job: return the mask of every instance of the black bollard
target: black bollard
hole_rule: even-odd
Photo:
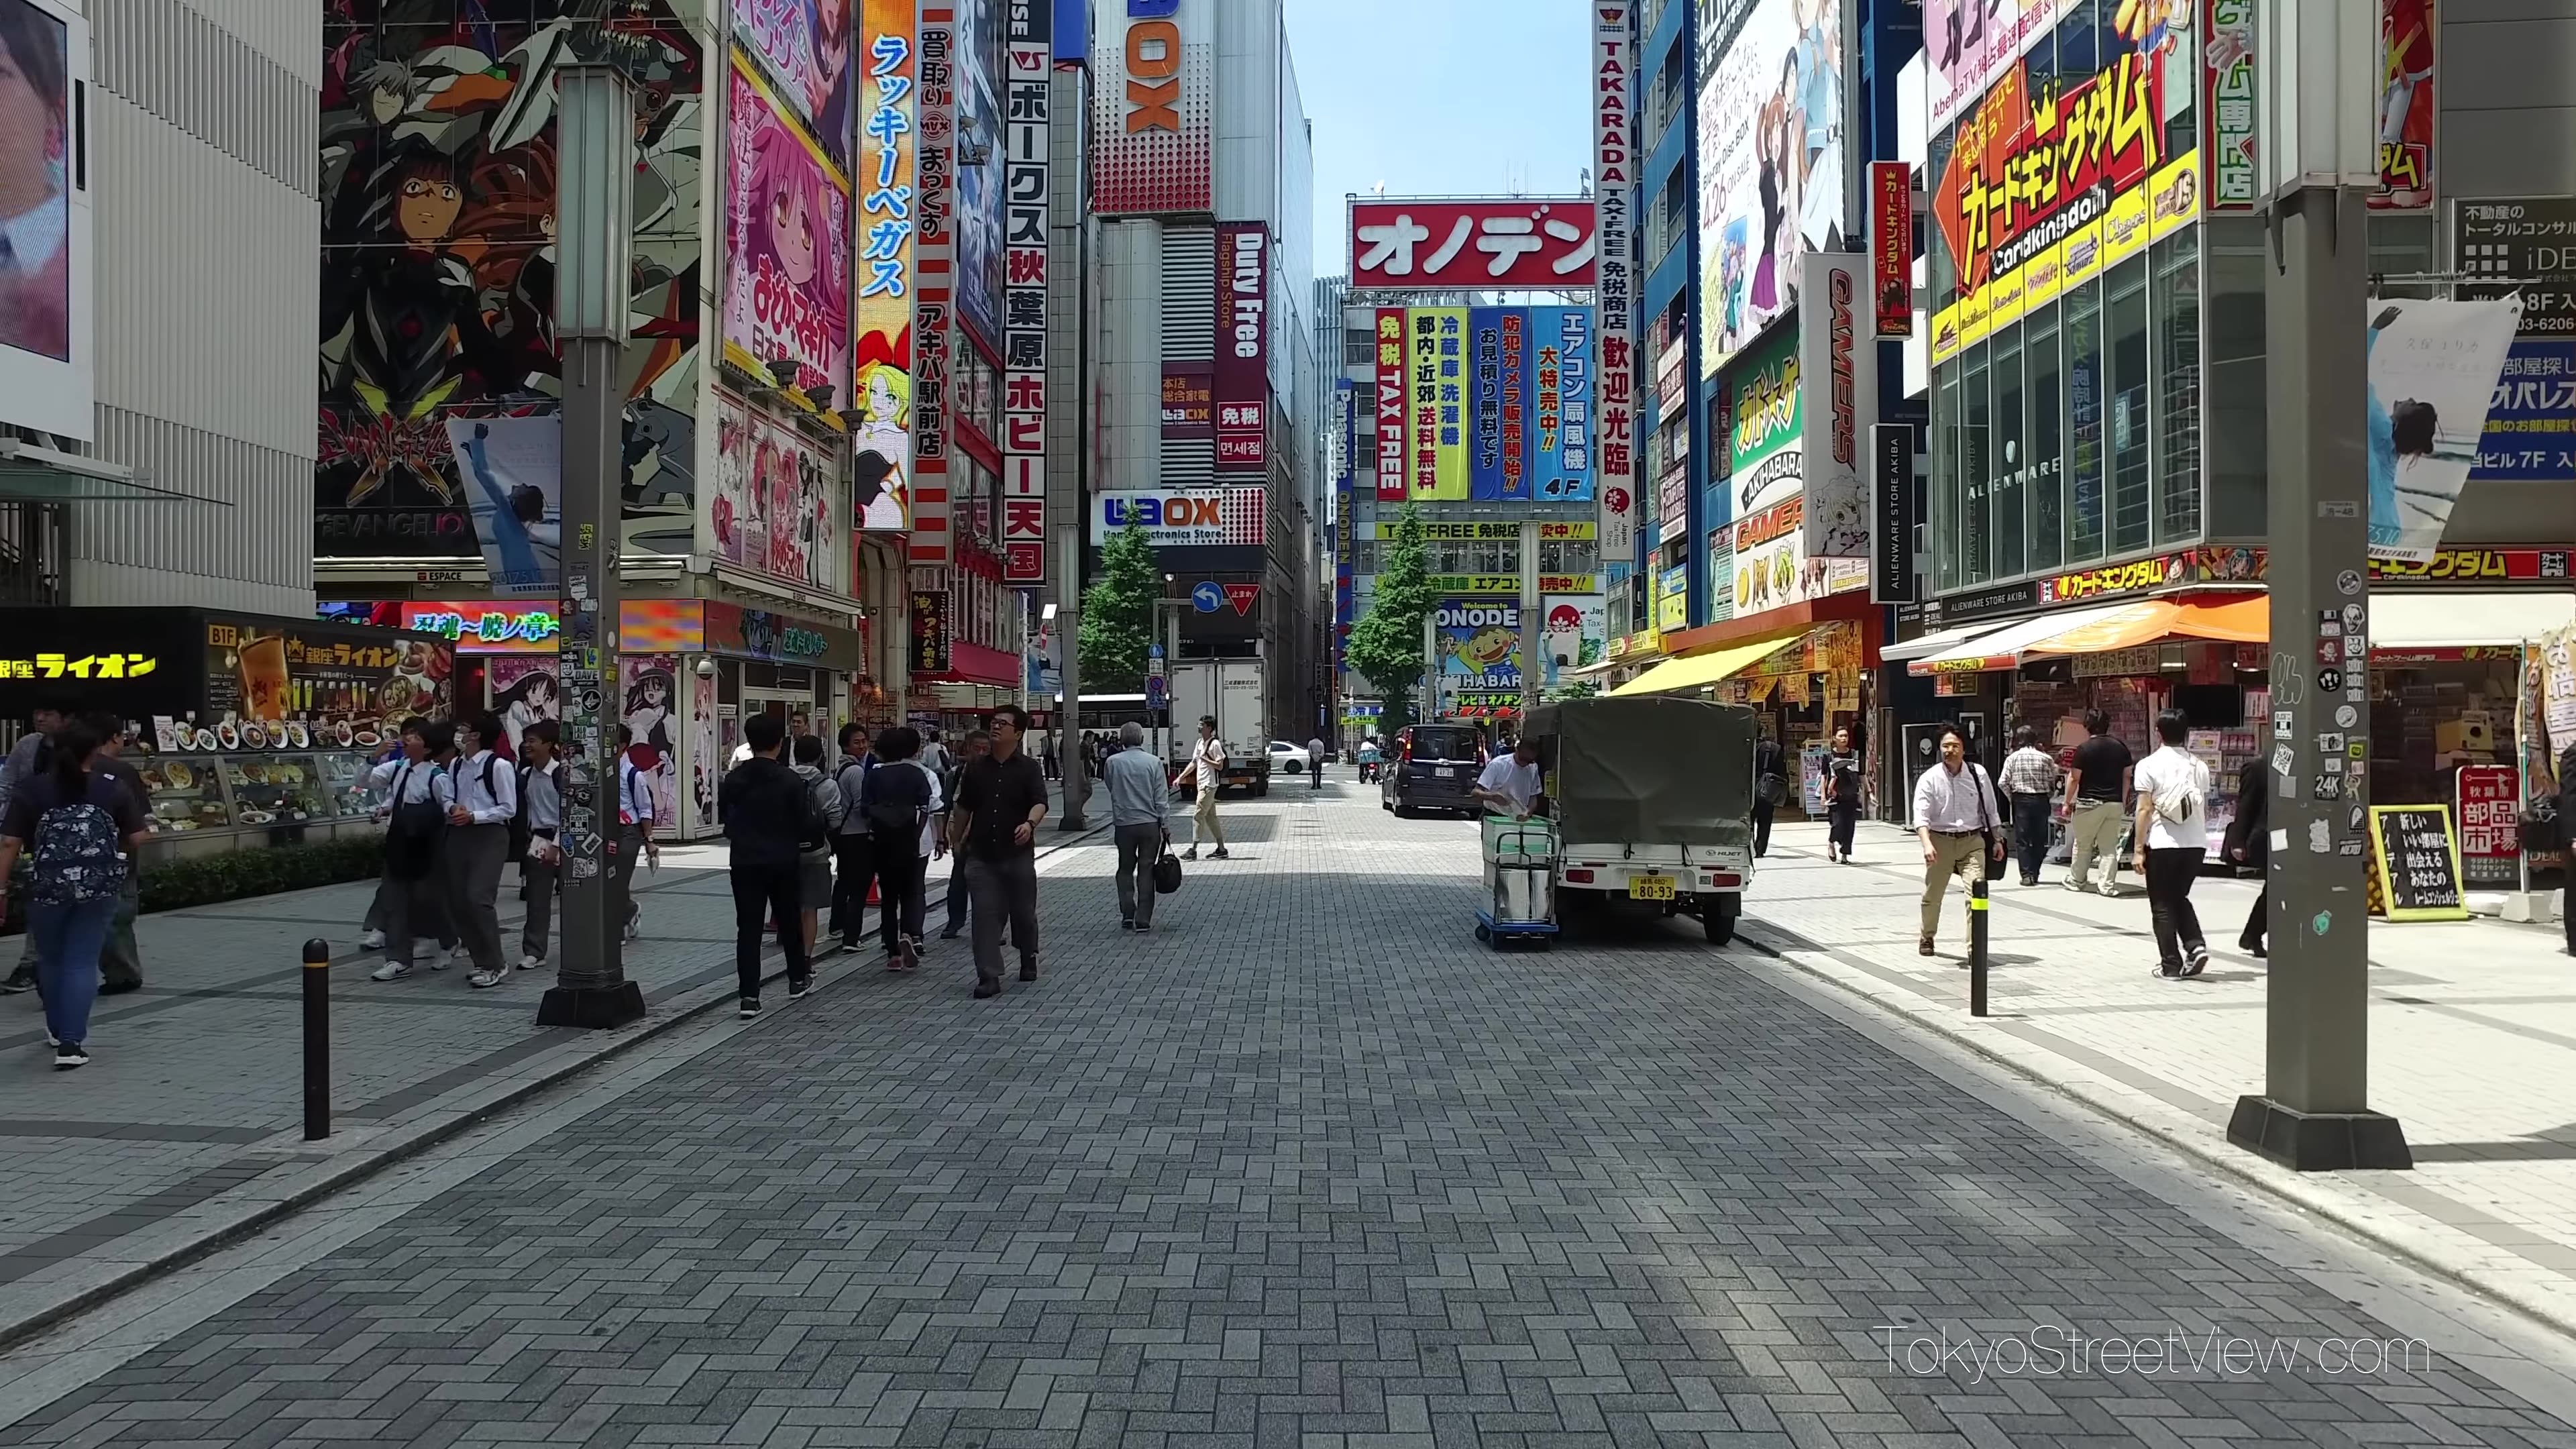
[[[326,940],[308,939],[303,948],[304,1139],[310,1141],[326,1138],[330,1132],[329,976],[330,949]]]
[[[1988,1015],[1988,888],[1986,880],[1981,875],[1972,881],[1969,901],[1970,925],[1971,1015],[1982,1018]]]

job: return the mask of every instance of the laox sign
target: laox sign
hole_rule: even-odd
[[[1131,523],[1148,529],[1167,528],[1220,528],[1222,524],[1220,497],[1174,495],[1165,497],[1107,498],[1102,500],[1104,520],[1112,528],[1123,528]]]
[[[1179,132],[1178,106],[1182,49],[1181,33],[1175,20],[1181,0],[1127,0],[1126,13],[1131,23],[1126,31],[1124,55],[1127,74],[1125,131],[1132,133],[1151,131]]]

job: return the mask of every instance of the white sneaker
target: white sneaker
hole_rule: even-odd
[[[506,970],[484,970],[478,969],[469,976],[469,986],[479,989],[497,987],[507,979]]]
[[[428,962],[430,969],[434,971],[445,971],[453,964],[461,947],[449,947],[433,951]]]
[[[373,950],[382,949],[385,943],[384,932],[371,930],[362,933],[359,939],[359,944],[362,949]]]
[[[408,962],[388,960],[372,973],[369,979],[379,982],[393,981],[409,976],[413,970],[412,964]]]
[[[535,955],[523,955],[519,963],[519,969],[525,971],[533,971],[542,969],[546,963],[544,957]]]

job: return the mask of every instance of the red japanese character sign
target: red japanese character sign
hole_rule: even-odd
[[[1595,209],[1589,198],[1371,200],[1350,206],[1352,289],[1587,288],[1596,285]]]

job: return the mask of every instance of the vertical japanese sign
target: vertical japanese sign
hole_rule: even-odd
[[[1027,585],[1043,582],[1046,572],[1048,261],[1051,183],[1049,102],[1052,71],[1052,12],[1045,0],[1009,0],[1004,111],[1003,205],[1005,254],[1002,399],[1003,487],[1001,533],[1005,583]]]
[[[854,524],[859,530],[900,532],[909,527],[911,490],[913,263],[915,227],[915,0],[865,0],[862,17],[861,98],[856,184],[859,196],[857,286],[852,404],[861,415],[852,432]]]
[[[1407,360],[1406,311],[1399,307],[1381,307],[1375,311],[1376,354],[1375,435],[1376,488],[1378,502],[1401,503],[1409,496],[1410,459],[1407,451],[1409,398]]]
[[[2519,815],[2522,803],[2517,769],[2511,765],[2462,765],[2455,771],[2454,786],[2459,828],[2462,884],[2472,889],[2514,889],[2520,884],[2522,845]]]
[[[2423,209],[2431,204],[2434,188],[2436,6],[2437,0],[2380,0],[2379,73],[2380,98],[2376,109],[2380,185],[2367,202],[2372,209]]]
[[[1530,309],[1538,346],[1535,356],[1537,419],[1530,460],[1535,498],[1546,501],[1586,501],[1594,499],[1592,379],[1596,370],[1591,308],[1546,305]],[[1630,510],[1622,521],[1633,553],[1635,520]],[[1610,522],[1605,512],[1602,522],[1605,562],[1609,559]]]
[[[1914,220],[1913,215],[1911,165],[1903,161],[1874,161],[1870,163],[1872,295],[1875,339],[1902,340],[1911,337],[1913,323],[1912,278]]]
[[[2202,74],[2204,203],[2210,213],[2253,211],[2259,191],[2257,165],[2258,70],[2256,44],[2256,0],[2203,0],[2205,27]]]
[[[912,529],[908,557],[915,566],[945,566],[953,558],[948,423],[952,352],[955,175],[954,154],[956,112],[953,7],[944,0],[919,0],[916,35],[917,156],[914,206],[913,423]]]
[[[1861,259],[1850,253],[1809,253],[1801,256],[1799,372],[1809,395],[1808,416],[1812,424],[1803,459],[1805,550],[1810,559],[1868,557],[1870,541],[1869,484],[1861,446],[1877,413],[1876,345],[1858,339],[1856,313],[1862,285]]]
[[[1527,501],[1531,495],[1528,474],[1526,436],[1529,397],[1528,382],[1530,339],[1529,316],[1525,308],[1505,308],[1499,318],[1500,391],[1498,444],[1501,458],[1501,499],[1508,501]]]
[[[1502,494],[1501,415],[1501,308],[1476,307],[1469,313],[1470,483],[1469,496],[1475,501],[1500,501]]]
[[[1354,505],[1358,410],[1358,388],[1349,378],[1335,378],[1334,516],[1334,638],[1331,667],[1337,685],[1345,667],[1343,652],[1353,620],[1355,563]]]
[[[1635,552],[1637,474],[1634,442],[1636,381],[1632,227],[1635,186],[1630,83],[1634,69],[1634,6],[1617,0],[1595,3],[1596,137],[1595,193],[1598,284],[1596,302],[1602,384],[1602,476],[1597,495],[1601,555],[1608,577],[1623,577]],[[1580,492],[1538,495],[1575,498],[1594,496],[1587,467]]]
[[[1459,307],[1409,308],[1413,478],[1412,498],[1433,501],[1465,501],[1468,497],[1466,309]]]
[[[1269,239],[1265,224],[1257,222],[1230,222],[1217,227],[1216,305],[1217,315],[1213,400],[1216,418],[1216,473],[1259,474],[1267,471],[1266,438]]]
[[[1869,427],[1872,489],[1871,602],[1881,604],[1910,603],[1916,600],[1912,553],[1912,534],[1915,509],[1913,463],[1914,452],[1913,429],[1908,423],[1877,423]]]

